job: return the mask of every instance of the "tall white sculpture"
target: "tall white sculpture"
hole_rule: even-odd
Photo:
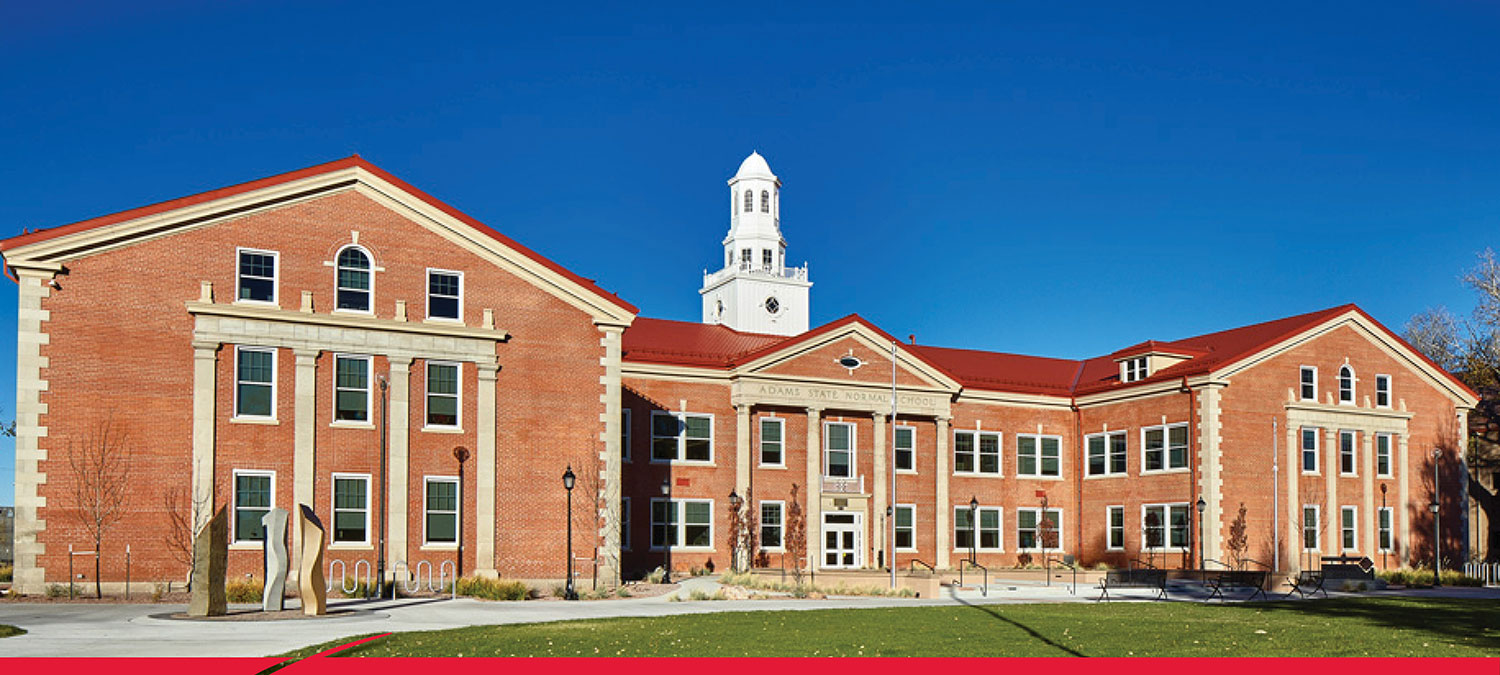
[[[262,606],[263,610],[268,612],[284,610],[285,584],[289,569],[289,559],[285,539],[289,514],[287,510],[279,508],[273,508],[262,517],[264,536],[264,580]]]

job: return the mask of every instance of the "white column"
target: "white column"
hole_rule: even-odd
[[[1287,489],[1285,514],[1288,520],[1285,540],[1291,544],[1283,558],[1283,565],[1288,565],[1292,575],[1301,572],[1302,554],[1302,531],[1301,526],[1303,515],[1300,499],[1300,479],[1302,470],[1300,444],[1300,429],[1289,420],[1287,424],[1285,449],[1286,455],[1282,470]]]
[[[17,591],[29,594],[46,592],[45,569],[40,566],[40,559],[47,551],[41,539],[48,523],[39,516],[39,509],[47,507],[47,499],[40,494],[41,486],[47,482],[47,475],[42,470],[43,462],[48,459],[48,450],[41,447],[41,440],[48,436],[48,429],[40,424],[41,415],[48,413],[48,404],[41,402],[42,392],[49,388],[43,373],[51,358],[41,355],[42,346],[50,341],[43,324],[50,319],[50,310],[43,309],[43,300],[50,296],[53,271],[28,269],[14,262],[19,288],[17,334],[15,425],[15,475],[14,586]]]
[[[816,569],[821,558],[822,537],[821,532],[821,483],[822,477],[821,408],[809,407],[807,411],[807,427],[806,478],[807,482],[806,499],[808,555],[810,568]]]
[[[1325,480],[1325,503],[1322,509],[1321,538],[1321,546],[1320,555],[1342,554],[1339,505],[1337,490],[1337,478],[1340,470],[1339,453],[1339,435],[1336,429],[1324,429],[1328,460],[1322,468]]]
[[[622,326],[599,324],[601,334],[600,345],[604,351],[600,364],[604,370],[599,380],[604,390],[601,394],[603,430],[601,434],[603,477],[600,488],[603,505],[601,515],[601,556],[607,568],[599,571],[608,586],[618,586],[621,582],[621,560],[622,455],[624,451],[621,447],[623,406],[622,395]]]
[[[409,356],[390,355],[388,359],[389,367],[389,383],[388,416],[387,519],[386,560],[392,563],[387,567],[393,570],[393,563],[407,560],[408,542],[409,450],[410,390],[410,367],[413,359]]]
[[[1378,542],[1376,538],[1376,503],[1375,468],[1373,444],[1373,433],[1361,432],[1360,450],[1363,460],[1361,464],[1362,479],[1361,530],[1359,545],[1361,553],[1374,559],[1378,558]]]
[[[214,511],[216,367],[219,343],[194,342],[193,400],[192,409],[192,478],[193,522],[195,531],[210,520]]]
[[[1220,415],[1221,407],[1221,387],[1209,386],[1200,390],[1199,397],[1198,425],[1199,437],[1199,492],[1205,503],[1205,510],[1202,516],[1202,549],[1199,553],[1200,559],[1225,560],[1221,548],[1223,510],[1222,495]]]
[[[293,490],[292,518],[296,518],[299,505],[307,505],[315,510],[315,488],[316,388],[316,377],[318,349],[299,349],[293,351],[295,361],[293,430],[294,444],[292,486]],[[296,575],[300,569],[301,551],[301,528],[291,526],[293,542],[293,559],[292,574]]]
[[[886,413],[875,413],[872,415],[874,440],[873,447],[873,476],[872,505],[868,528],[872,534],[869,538],[871,542],[869,562],[869,566],[876,567],[885,544],[890,525],[886,522],[886,516],[888,496],[887,453],[887,436]]]
[[[937,548],[935,566],[941,570],[950,567],[951,540],[951,530],[949,521],[952,510],[952,505],[949,493],[950,471],[949,466],[949,426],[950,418],[939,416],[936,421],[937,429],[936,434],[937,438],[935,480],[936,485],[935,523]]]
[[[1398,482],[1398,504],[1395,510],[1399,519],[1399,530],[1400,538],[1397,546],[1399,550],[1401,566],[1405,567],[1409,565],[1410,555],[1411,529],[1411,512],[1409,477],[1412,470],[1409,461],[1409,434],[1403,433],[1398,436],[1399,467],[1400,475]]]
[[[476,534],[475,557],[475,575],[493,577],[499,576],[495,567],[496,505],[496,485],[498,469],[496,451],[496,394],[498,365],[491,363],[477,363],[478,377],[476,451],[474,468],[476,480],[476,497],[475,518]]]
[[[751,406],[746,404],[735,405],[736,413],[736,422],[735,491],[742,499],[740,514],[742,521],[747,518],[751,508],[750,477],[752,451],[751,446]],[[743,538],[735,543],[737,554],[733,564],[740,569],[747,569],[750,558],[750,552],[744,544],[749,543]],[[730,537],[739,537],[741,533],[731,532]]]

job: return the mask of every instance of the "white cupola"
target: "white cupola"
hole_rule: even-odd
[[[779,216],[781,183],[759,152],[752,152],[741,164],[736,174],[728,181],[730,202],[730,229],[722,242],[724,267],[716,272],[705,272],[704,285],[700,291],[703,301],[703,321],[750,332],[792,335],[807,331],[809,287],[806,266],[788,268],[785,259],[786,243],[781,234]]]

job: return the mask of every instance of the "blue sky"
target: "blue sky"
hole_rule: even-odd
[[[52,226],[310,165],[356,152],[625,297],[654,317],[697,320],[700,273],[719,260],[718,242],[727,228],[725,181],[749,151],[759,149],[784,182],[782,222],[790,259],[811,264],[814,324],[855,312],[924,343],[1070,357],[1091,356],[1147,339],[1170,339],[1354,301],[1394,328],[1430,304],[1467,312],[1473,300],[1457,279],[1482,248],[1500,246],[1499,7],[1478,2],[1255,5],[1253,9],[1076,2],[1064,10],[1007,3],[844,4],[813,7],[668,5],[552,7],[552,3],[416,9],[378,3],[174,3],[5,3],[0,10],[0,236]],[[12,504],[13,443],[0,441],[0,504]],[[14,358],[0,358],[0,406],[14,413]],[[0,316],[15,317],[14,287],[0,294]],[[0,353],[14,354],[14,331],[0,329]]]

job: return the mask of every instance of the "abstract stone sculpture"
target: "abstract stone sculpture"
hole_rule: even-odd
[[[318,616],[326,614],[326,586],[323,570],[323,556],[325,532],[323,525],[311,508],[303,504],[299,506],[298,525],[301,543],[299,578],[302,606],[305,615]]]
[[[262,610],[268,612],[276,612],[284,610],[285,584],[289,569],[289,560],[285,540],[289,514],[287,510],[279,508],[273,508],[261,518],[264,532],[264,558],[265,578],[262,603]]]
[[[194,539],[193,554],[194,565],[191,577],[191,594],[188,612],[189,616],[221,616],[227,613],[226,591],[225,587],[226,577],[228,528],[226,511],[222,506]]]

